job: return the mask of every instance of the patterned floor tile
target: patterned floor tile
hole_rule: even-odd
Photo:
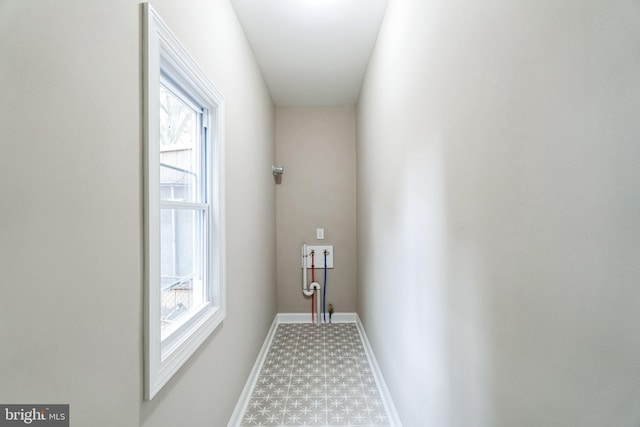
[[[391,426],[386,412],[362,342],[355,323],[314,325],[310,324],[279,324],[257,380],[240,426]]]

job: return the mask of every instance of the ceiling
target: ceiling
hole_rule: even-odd
[[[279,106],[323,106],[352,105],[356,103],[366,68],[378,34],[388,0],[231,0],[237,15],[255,55],[275,104]]]

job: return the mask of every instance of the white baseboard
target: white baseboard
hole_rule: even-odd
[[[256,384],[260,372],[279,323],[311,323],[311,313],[278,313],[275,317],[252,369],[231,417],[227,427],[239,427],[250,400],[252,392]],[[332,317],[332,323],[355,323],[357,327],[364,345],[372,370],[375,379],[392,426],[395,427],[403,427],[400,420],[383,377],[382,373],[374,355],[361,321],[357,313],[334,313]]]
[[[310,313],[279,313],[275,316],[279,323],[311,323],[312,318]],[[331,318],[331,323],[357,323],[357,313],[334,313]],[[329,317],[327,314],[327,320]]]
[[[378,364],[362,323],[360,319],[356,314],[357,319],[356,324],[365,348],[365,351],[367,355],[380,393],[386,410],[389,417],[391,426],[396,427],[402,427],[401,421],[394,405],[389,391],[383,377],[382,372]]]
[[[277,328],[278,320],[278,314],[274,319],[252,369],[236,405],[232,415],[226,427],[237,427],[241,425],[242,419],[247,408],[251,397],[251,394],[257,382],[258,377]]]

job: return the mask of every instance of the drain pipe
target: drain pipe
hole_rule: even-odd
[[[313,289],[311,290],[308,289],[307,276],[307,270],[306,266],[307,262],[307,246],[305,243],[302,247],[302,269],[303,273],[302,280],[302,286],[303,294],[306,296],[312,296],[314,292]]]
[[[302,269],[303,273],[302,284],[302,291],[305,296],[313,296],[315,291],[321,289],[321,284],[314,282],[308,285],[307,278],[307,245],[303,243],[302,250]],[[316,310],[318,313],[318,320],[319,318],[319,304],[315,304],[317,305]]]

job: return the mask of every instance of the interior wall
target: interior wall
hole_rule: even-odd
[[[585,0],[528,2],[391,0],[367,74],[358,106],[358,310],[405,426],[636,426],[640,421],[640,335],[640,287],[640,191],[640,143],[640,54],[640,9],[637,2]]]
[[[67,0],[62,1],[0,1],[1,126],[0,185],[0,263],[2,274],[0,322],[0,403],[70,403],[72,426],[226,426],[275,313],[275,188],[271,174],[274,152],[274,105],[228,0],[154,1],[154,7],[226,98],[227,319],[151,402],[143,402],[142,152],[141,45],[141,6],[139,1],[113,0],[98,2]]]
[[[285,172],[276,188],[278,312],[289,313],[310,312],[312,298],[302,295],[301,274],[301,247],[302,243],[334,246],[334,268],[327,271],[327,306],[330,301],[338,312],[356,312],[356,253],[355,218],[356,214],[355,179],[355,107],[346,107],[276,107],[276,162],[285,166]],[[325,240],[316,240],[316,228],[325,228]],[[324,271],[316,271],[316,281],[323,285]]]

